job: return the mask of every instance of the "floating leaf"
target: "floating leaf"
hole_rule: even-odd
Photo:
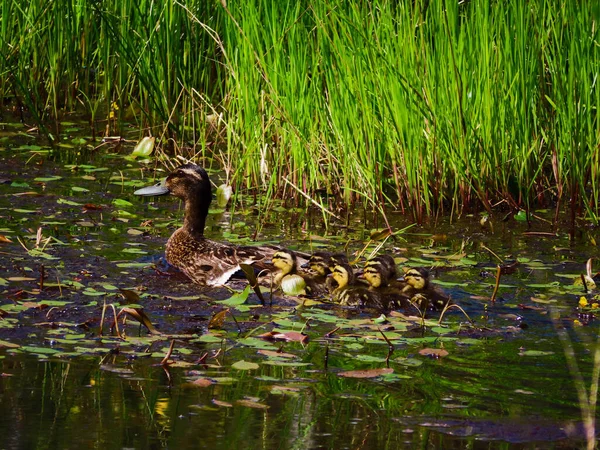
[[[230,310],[229,309],[225,309],[215,314],[210,320],[208,324],[208,329],[215,328],[221,328],[224,323],[226,317]]]
[[[349,378],[373,378],[393,373],[395,369],[389,368],[379,368],[381,369],[376,369],[356,370],[340,372],[339,371],[338,376]]]
[[[515,220],[523,222],[527,221],[527,215],[525,211],[524,210],[520,210],[517,214],[514,215]]]
[[[80,192],[85,193],[89,192],[89,189],[77,186],[73,186],[72,185],[71,190],[75,192]]]
[[[15,208],[13,211],[17,213],[28,214],[34,214],[38,212],[39,211],[26,209]]]
[[[133,203],[130,202],[126,200],[120,199],[114,199],[112,203],[116,206],[119,207],[130,207],[134,206]]]
[[[428,356],[436,358],[441,358],[446,356],[450,353],[444,349],[438,349],[426,348],[420,350],[419,353],[420,354],[424,356]]]
[[[60,199],[60,197],[57,201],[58,204],[63,204],[71,206],[81,206],[81,204],[76,202],[64,199]]]
[[[233,404],[223,401],[221,401],[216,399],[212,399],[212,403],[218,406],[225,407],[233,407]]]
[[[260,403],[250,400],[239,400],[235,402],[235,404],[240,406],[244,406],[257,409],[268,409],[269,407],[270,406]]]
[[[296,358],[297,356],[293,354],[289,353],[282,352],[270,350],[260,349],[262,350],[258,350],[258,353],[269,357],[282,358]]]
[[[0,347],[11,348],[19,348],[20,346],[20,345],[10,342],[2,340],[0,340]]]
[[[138,143],[134,149],[131,155],[134,157],[146,157],[152,154],[154,148],[155,142],[155,137],[143,137]]]
[[[299,342],[304,343],[308,341],[308,336],[302,333],[292,331],[286,332],[281,333],[275,332],[269,332],[259,335],[258,337],[269,340],[281,340]]]
[[[233,295],[228,299],[221,301],[214,302],[221,304],[229,306],[236,306],[241,305],[245,303],[249,295],[251,287],[248,284],[242,292],[238,292]]]
[[[34,178],[34,181],[39,182],[47,182],[60,180],[63,178],[60,176],[50,176],[48,177],[40,177]]]
[[[281,288],[284,293],[293,296],[306,295],[305,287],[306,289],[306,283],[303,277],[295,274],[291,274],[283,277],[281,281]]]
[[[254,370],[259,368],[259,365],[255,363],[242,360],[232,364],[232,368],[239,370]]]
[[[232,187],[225,184],[221,184],[217,189],[216,194],[216,203],[219,208],[224,208],[227,204],[232,195]]]
[[[555,353],[552,351],[548,351],[530,350],[526,350],[524,351],[520,351],[519,354],[521,356],[545,356],[552,355]]]

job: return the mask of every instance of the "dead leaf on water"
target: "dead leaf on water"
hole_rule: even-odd
[[[239,400],[235,402],[235,404],[240,406],[244,406],[257,409],[268,409],[269,407],[270,406],[260,403],[250,400]]]
[[[140,301],[140,297],[138,293],[132,290],[124,289],[119,289],[120,292],[128,303],[139,303]]]
[[[293,354],[282,352],[270,350],[262,349],[257,351],[259,352],[257,353],[267,356],[271,357],[290,358],[295,358],[298,356]]]
[[[12,241],[10,239],[3,235],[0,235],[0,243],[12,243]]]
[[[214,382],[208,378],[199,378],[190,383],[190,384],[197,387],[206,387],[210,386],[215,383]]]
[[[355,370],[349,371],[339,372],[338,376],[349,378],[373,378],[392,373],[395,371],[391,368],[380,368],[378,369]]]
[[[225,321],[227,315],[230,310],[227,308],[213,315],[208,324],[208,329],[215,328],[221,328],[223,325]]]
[[[148,317],[141,308],[132,308],[126,307],[122,308],[117,317],[124,313],[128,315],[136,320],[142,324],[148,329],[151,334],[161,334],[153,325]]]
[[[277,333],[279,332],[269,332],[259,335],[260,338],[270,340],[281,340],[299,342],[304,343],[308,340],[308,336],[304,334],[299,332],[295,332],[291,331],[292,332]]]
[[[212,399],[212,403],[218,406],[225,407],[233,407],[233,404],[229,403],[230,402],[221,401],[216,399]]]
[[[420,350],[419,353],[420,354],[424,356],[428,356],[436,358],[441,358],[446,356],[450,353],[444,349],[438,349],[426,348]]]

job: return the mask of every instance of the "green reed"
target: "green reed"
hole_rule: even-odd
[[[210,157],[228,172],[229,178],[238,188],[263,189],[271,196],[300,199],[298,188],[327,208],[360,200],[380,211],[392,206],[408,212],[420,221],[439,212],[459,214],[467,207],[512,210],[556,205],[557,213],[568,207],[573,223],[579,215],[598,223],[600,215],[599,157],[600,127],[598,122],[600,50],[598,28],[600,4],[536,0],[529,2],[452,1],[376,2],[271,2],[264,0],[205,2],[198,0],[136,1],[42,0],[1,0],[0,37],[0,98],[21,103],[53,135],[61,130],[56,124],[68,113],[82,107],[102,133],[120,133],[124,124],[133,122],[145,133],[160,137],[165,154]],[[112,109],[116,120],[107,117]]]

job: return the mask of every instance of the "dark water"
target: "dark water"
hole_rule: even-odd
[[[134,187],[151,183],[154,164],[127,159],[131,146],[93,150],[91,142],[68,141],[70,149],[32,148],[39,143],[13,134],[21,129],[5,125],[0,147],[0,235],[11,242],[0,242],[0,416],[1,448],[465,448],[570,448],[582,445],[581,415],[573,376],[569,373],[557,328],[567,332],[588,387],[599,324],[577,306],[584,289],[573,284],[589,257],[597,257],[597,231],[582,224],[573,242],[560,226],[555,236],[526,233],[555,231],[546,220],[554,211],[538,211],[529,226],[500,211],[482,226],[480,213],[418,226],[384,245],[386,251],[406,259],[405,265],[431,267],[434,278],[475,321],[473,328],[458,310],[449,311],[440,328],[433,313],[424,331],[416,322],[393,316],[378,324],[374,312],[356,313],[276,298],[272,307],[262,307],[254,294],[217,328],[207,328],[211,317],[225,307],[213,301],[231,297],[226,289],[199,289],[156,264],[167,238],[181,220],[180,206],[174,198],[149,201],[133,197]],[[269,205],[269,213],[249,195],[239,191],[236,211],[211,211],[207,235],[236,242],[270,242],[310,251],[321,247],[359,252],[369,241],[369,230],[381,226],[370,213],[355,208],[347,223],[324,224],[320,211],[295,210],[282,203]],[[116,313],[129,302],[138,303],[162,335],[152,336],[132,318],[118,326],[125,336],[121,339],[111,332],[112,308],[105,312],[102,337],[99,332],[104,303],[114,304]],[[503,276],[497,303],[490,303],[498,261],[521,261],[515,273]],[[306,332],[309,342],[267,341],[256,336],[271,330]],[[371,379],[343,378],[340,371],[387,368],[387,360],[394,373]],[[447,349],[447,357],[435,359],[418,354],[423,348]],[[406,217],[390,211],[389,218],[396,231],[410,224]],[[159,365],[173,341],[174,350],[169,368]],[[137,291],[140,299],[125,300],[118,289]],[[379,329],[393,342],[392,354]],[[280,350],[287,354],[284,358],[270,353]],[[584,295],[592,304],[594,292]]]

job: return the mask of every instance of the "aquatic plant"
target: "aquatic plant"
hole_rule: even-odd
[[[1,1],[0,34],[0,97],[26,109],[23,120],[35,122],[56,141],[62,117],[82,107],[104,133],[120,133],[125,124],[133,122],[145,133],[159,137],[164,154],[211,158],[231,174],[232,183],[239,188],[263,188],[271,196],[292,196],[305,201],[300,189],[316,204],[328,206],[319,193],[327,192],[343,206],[359,199],[381,212],[389,205],[411,213],[418,222],[440,211],[457,214],[469,207],[529,211],[534,206],[555,206],[557,214],[568,206],[573,227],[578,216],[599,222],[599,125],[597,115],[600,98],[597,82],[600,54],[597,19],[600,15],[598,2],[489,2],[484,0],[398,3],[392,1],[332,4],[323,0],[283,3],[252,0],[244,2],[152,1],[27,0],[23,2]]]

